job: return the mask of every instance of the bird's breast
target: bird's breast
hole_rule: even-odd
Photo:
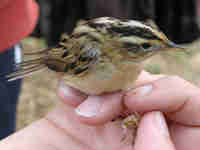
[[[141,66],[138,64],[131,62],[127,61],[123,62],[122,62],[117,65],[110,62],[102,63],[100,63],[94,66],[89,69],[88,73],[83,76],[68,75],[68,74],[63,75],[63,78],[66,83],[67,84],[72,87],[79,89],[81,91],[90,95],[99,95],[105,93],[114,92],[120,90],[125,90],[133,86],[135,81],[140,73],[141,71]]]

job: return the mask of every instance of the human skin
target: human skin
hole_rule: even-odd
[[[121,92],[99,96],[89,96],[87,99],[84,94],[61,83],[59,87],[58,94],[61,98],[62,103],[44,118],[21,131],[0,142],[0,149],[9,150],[17,149],[24,150],[28,148],[29,150],[33,149],[58,150],[74,149],[79,150],[86,149],[90,150],[111,149],[120,149],[128,150],[134,149],[141,150],[145,149],[152,150],[180,150],[195,149],[199,146],[200,130],[199,126],[200,122],[200,101],[200,90],[196,87],[188,82],[178,77],[172,77],[160,75],[159,76],[151,75],[143,71],[136,83],[137,88],[126,93]],[[120,121],[109,122],[114,118],[124,111],[124,107],[121,106],[125,106],[131,112],[137,111],[144,114],[140,123],[139,126],[134,147],[130,144],[131,139],[121,142],[122,130]]]

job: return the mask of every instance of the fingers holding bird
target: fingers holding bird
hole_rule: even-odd
[[[66,106],[70,105],[74,107],[74,111],[79,120],[84,123],[92,125],[97,125],[105,123],[113,119],[114,119],[120,115],[122,111],[124,106],[123,103],[124,92],[117,92],[109,94],[105,94],[100,96],[91,96],[93,95],[88,96],[80,91],[75,89],[68,86],[62,81],[59,83],[58,94],[59,95],[62,101],[62,103],[66,104]],[[136,87],[144,84],[158,79],[164,76],[160,75],[150,75],[150,74],[146,72],[142,72],[137,81],[136,82]]]
[[[118,116],[122,109],[122,93],[118,92],[120,93],[105,94],[101,96],[91,96],[93,95],[87,96],[85,95],[81,92],[77,90],[67,86],[62,83],[61,83],[58,91],[58,95],[60,96],[63,103],[68,105],[66,105],[67,108],[70,104],[73,108],[74,106],[74,111],[76,115],[80,121],[87,124],[94,125],[102,124],[109,121]]]
[[[61,85],[58,91],[63,103],[72,105],[75,107],[75,111],[80,120],[88,124],[101,124],[113,119],[120,114],[125,104],[129,111],[133,112],[137,111],[143,113],[147,112],[156,111],[155,110],[164,112],[170,120],[186,125],[196,126],[200,125],[199,119],[200,113],[200,105],[199,101],[200,97],[200,89],[188,82],[180,78],[175,76],[153,75],[146,72],[142,72],[136,82],[136,88],[127,92],[126,94],[120,92],[111,94],[107,94],[100,96],[87,96],[80,92],[68,87],[64,88]]]
[[[146,113],[144,112],[149,112],[157,110],[158,111],[164,112],[167,117],[172,121],[183,125],[190,126],[200,126],[200,108],[200,101],[199,103],[200,95],[200,89],[187,81],[179,77],[175,76],[166,76],[152,82],[148,82],[137,88],[127,93],[124,99],[124,102],[128,109],[132,111],[136,111]]]

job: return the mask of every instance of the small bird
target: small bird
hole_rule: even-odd
[[[13,80],[24,77],[26,75],[46,67],[60,74],[68,85],[78,89],[81,91],[90,95],[99,95],[105,93],[122,90],[125,90],[132,86],[143,68],[141,65],[143,61],[149,57],[159,53],[159,52],[171,50],[182,49],[182,47],[173,43],[158,29],[153,25],[152,25],[137,21],[124,19],[118,19],[110,17],[102,17],[87,21],[83,21],[78,24],[71,35],[64,34],[59,44],[52,48],[48,48],[39,52],[27,54],[24,55],[34,55],[39,56],[32,60],[28,60],[16,65],[17,70],[7,76],[8,80]]]
[[[48,68],[59,74],[66,84],[83,92],[89,95],[99,95],[116,91],[125,90],[129,89],[133,86],[135,81],[142,70],[142,62],[149,57],[164,51],[169,51],[182,50],[183,48],[169,40],[154,24],[137,21],[133,20],[121,19],[110,17],[101,17],[78,23],[71,35],[64,34],[61,39],[58,45],[52,48],[48,48],[36,53],[24,54],[27,55],[34,55],[38,56],[37,58],[25,61],[16,65],[17,70],[7,76],[8,80],[14,80],[25,76],[44,68]]]

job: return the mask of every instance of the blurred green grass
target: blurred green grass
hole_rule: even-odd
[[[17,129],[20,129],[26,126],[32,122],[41,118],[57,104],[58,98],[56,95],[57,79],[54,73],[47,70],[44,70],[24,79],[24,82],[20,98],[18,107],[17,122]],[[200,86],[200,39],[191,44],[185,45],[190,54],[186,54],[182,52],[170,53],[163,53],[162,55],[158,55],[151,58],[144,62],[144,66],[145,70],[154,74],[161,74],[178,75],[192,82],[198,86]],[[29,52],[34,51],[40,50],[42,48],[46,47],[45,41],[42,39],[38,39],[29,37],[22,42],[25,51]]]

